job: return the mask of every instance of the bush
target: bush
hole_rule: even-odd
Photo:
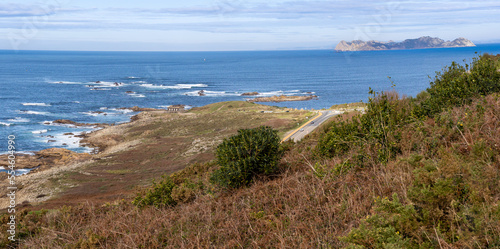
[[[276,130],[266,126],[262,126],[254,129],[243,129],[238,131],[238,134],[226,139],[218,146],[216,151],[218,163],[221,167],[213,173],[211,177],[211,181],[223,187],[230,188],[237,188],[248,185],[256,175],[268,175],[276,172],[278,162],[281,157],[282,153],[280,149],[280,139]]]
[[[142,207],[152,205],[159,208],[169,206],[176,206],[176,201],[172,197],[172,190],[176,185],[169,176],[162,176],[162,181],[158,182],[153,181],[153,186],[149,189],[144,192],[146,193],[139,193],[132,203],[138,207]]]
[[[338,155],[343,155],[350,151],[356,151],[360,158],[368,158],[375,157],[378,162],[386,162],[391,158],[400,153],[399,143],[401,139],[401,127],[413,120],[411,113],[413,109],[413,103],[407,98],[399,98],[398,94],[394,92],[385,92],[377,93],[370,89],[371,97],[367,106],[366,114],[355,116],[350,120],[332,123],[327,132],[321,137],[316,150],[321,156],[332,157]]]
[[[500,91],[500,73],[497,69],[498,65],[497,58],[490,55],[485,55],[474,58],[472,63],[463,66],[453,61],[451,65],[447,67],[441,72],[437,72],[434,81],[429,84],[431,85],[427,90],[428,96],[420,104],[419,115],[424,116],[431,116],[431,117],[449,107],[460,106],[471,103],[472,99],[492,93]]]

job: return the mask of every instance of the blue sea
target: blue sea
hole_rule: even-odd
[[[67,119],[84,123],[125,123],[136,113],[118,108],[135,106],[157,108],[164,108],[173,104],[182,104],[195,107],[221,101],[246,100],[242,93],[257,91],[261,96],[314,94],[320,97],[315,101],[271,103],[271,105],[310,109],[328,108],[335,104],[366,101],[370,87],[378,91],[390,89],[393,81],[397,91],[402,94],[414,96],[429,86],[429,76],[434,77],[435,73],[453,61],[470,62],[477,53],[500,53],[500,44],[486,44],[471,48],[457,48],[339,53],[329,50],[228,52],[92,52],[50,51],[0,51],[0,98],[2,109],[0,113],[0,153],[7,153],[7,135],[16,135],[17,151],[31,152],[53,147],[65,148],[80,152],[89,152],[88,148],[79,146],[79,138],[74,136],[80,133],[93,131],[93,127],[75,127],[51,124],[56,119]],[[197,93],[202,90],[207,95],[201,96]]]

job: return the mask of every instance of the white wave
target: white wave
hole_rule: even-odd
[[[23,123],[30,122],[30,120],[25,118],[17,117],[16,118],[7,120],[7,121],[19,123]]]
[[[38,115],[45,115],[49,114],[49,112],[45,112],[31,111],[18,111],[23,114]]]
[[[124,113],[122,114],[134,112],[132,110],[128,109],[120,109],[116,111],[118,111]]]
[[[129,96],[134,97],[141,97],[139,98],[147,97],[145,95],[141,94],[133,93],[135,94],[128,94]]]
[[[98,109],[103,110],[108,110],[110,108],[106,107],[101,107]]]
[[[51,106],[50,104],[44,103],[22,103],[22,105],[27,106]]]
[[[130,82],[133,83],[148,83],[145,81],[133,81],[135,82]]]
[[[57,84],[83,84],[82,82],[78,82],[66,81],[53,81],[48,83]]]
[[[87,132],[83,131],[81,132],[71,132],[75,135],[64,135],[64,133],[54,134],[54,136],[46,139],[41,140],[41,142],[50,143],[51,146],[59,147],[63,147],[73,149],[81,147],[80,141],[84,138],[74,136],[84,134]],[[91,150],[90,147],[89,150]]]
[[[103,88],[99,87],[95,87],[89,90],[98,90],[102,91],[107,90],[112,90],[109,88]]]
[[[0,125],[6,126],[10,126],[12,124],[8,123],[0,122]]]
[[[73,101],[73,103],[80,103],[80,101]]]
[[[141,84],[140,86],[153,89],[189,89],[197,87],[207,87],[207,85],[205,84],[177,84],[173,86],[156,85],[152,84]]]
[[[203,94],[205,95],[200,95],[200,91],[194,91],[190,92],[185,92],[184,95],[191,96],[204,96],[211,97],[230,96],[239,96],[242,94],[235,92],[217,91],[203,91]]]
[[[176,84],[176,86],[188,87],[192,88],[201,87],[208,87],[208,85],[204,84]]]
[[[295,95],[306,94],[301,92],[300,90],[288,90],[282,91],[284,90],[279,90],[279,91],[261,92],[260,91],[258,97],[266,97],[278,95]]]
[[[44,122],[39,122],[40,124],[47,125],[52,125],[53,123],[53,121],[42,121]]]
[[[167,109],[170,105],[158,105],[160,106],[156,106],[159,108]],[[191,109],[192,108],[194,107],[189,105],[184,105],[184,109],[187,110]]]
[[[79,113],[91,116],[108,115],[108,113],[106,112],[95,112],[89,111],[87,112],[81,112]]]
[[[40,134],[48,132],[48,130],[46,129],[44,130],[42,130],[32,131],[33,134]]]
[[[99,81],[97,82],[93,82],[87,83],[94,86],[95,87],[121,87],[127,85],[121,82],[111,82],[103,81]]]
[[[129,79],[136,79],[141,77],[131,76],[126,77]]]

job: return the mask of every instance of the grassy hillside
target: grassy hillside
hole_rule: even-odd
[[[19,227],[25,236],[19,247],[33,247],[124,248],[128,247],[163,248],[352,248],[500,248],[500,75],[495,57],[485,56],[476,59],[469,65],[453,64],[438,74],[428,89],[416,98],[400,98],[396,92],[377,93],[373,92],[364,114],[350,113],[337,117],[296,145],[291,142],[281,145],[285,152],[278,166],[278,173],[266,176],[257,176],[250,186],[238,189],[223,188],[209,181],[212,172],[219,168],[216,161],[195,164],[171,175],[168,196],[175,200],[175,204],[164,207],[147,206],[140,208],[132,204],[132,198],[114,201],[104,205],[86,205],[33,212],[24,211]],[[213,106],[206,109],[219,110],[223,106]],[[155,189],[143,189],[142,194]],[[7,223],[4,215],[2,224]]]

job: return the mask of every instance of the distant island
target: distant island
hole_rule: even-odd
[[[362,51],[385,50],[392,50],[415,49],[436,48],[459,47],[475,47],[476,45],[471,41],[467,39],[461,37],[456,39],[452,41],[445,41],[442,39],[435,37],[424,36],[416,39],[408,39],[401,42],[388,41],[388,42],[375,41],[373,40],[365,42],[366,41],[356,40],[351,42],[347,42],[343,40],[336,45],[335,51],[341,52],[346,51]]]

